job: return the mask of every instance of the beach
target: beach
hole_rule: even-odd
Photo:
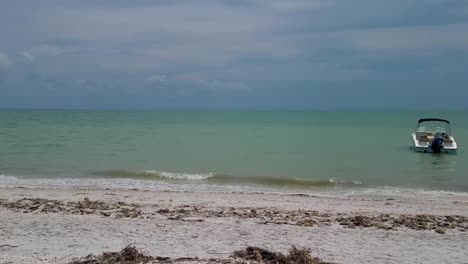
[[[153,256],[198,258],[197,262],[207,262],[211,259],[229,259],[233,252],[249,246],[255,246],[285,253],[292,245],[310,248],[313,255],[330,263],[465,263],[468,258],[466,247],[468,239],[468,196],[464,193],[452,193],[419,195],[361,195],[337,196],[311,193],[273,192],[192,191],[156,190],[141,188],[105,188],[82,186],[27,185],[3,184],[0,188],[0,263],[68,263],[74,259],[108,251],[119,251],[127,245],[133,245],[142,251]]]

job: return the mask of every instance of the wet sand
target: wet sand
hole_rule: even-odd
[[[136,189],[108,189],[73,187],[0,186],[0,263],[66,263],[89,254],[98,254],[108,251],[119,251],[130,243],[149,255],[176,258],[186,257],[204,259],[228,259],[234,251],[251,245],[285,253],[292,245],[310,248],[313,254],[324,261],[336,263],[465,263],[468,258],[468,196],[463,195],[398,197],[372,197],[358,196],[348,197],[286,193],[198,192],[155,191]]]

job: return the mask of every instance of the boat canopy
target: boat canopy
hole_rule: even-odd
[[[419,119],[418,123],[433,121],[437,121],[444,122],[448,124],[450,124],[450,122],[448,120],[436,118],[422,118],[424,119]]]
[[[417,132],[431,133],[435,133],[437,132],[451,134],[450,122],[448,120],[436,118],[424,118],[418,120],[418,124],[415,130]]]

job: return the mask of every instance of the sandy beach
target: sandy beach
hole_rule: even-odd
[[[442,198],[432,199],[428,196],[402,197],[346,197],[293,193],[198,192],[155,191],[140,189],[106,189],[77,187],[17,186],[0,186],[0,263],[67,263],[77,258],[109,251],[119,251],[130,243],[149,255],[175,258],[186,257],[197,257],[201,259],[228,259],[233,252],[251,245],[285,253],[292,245],[310,248],[313,254],[324,261],[336,263],[467,263],[468,227],[468,197],[464,195],[446,195]]]

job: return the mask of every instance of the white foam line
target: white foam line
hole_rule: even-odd
[[[161,172],[153,170],[146,170],[145,173],[147,174],[151,174],[156,175],[160,177],[170,179],[191,180],[203,180],[214,176],[216,174],[212,173],[203,174],[195,173],[196,174],[190,173],[181,173],[165,172]]]

